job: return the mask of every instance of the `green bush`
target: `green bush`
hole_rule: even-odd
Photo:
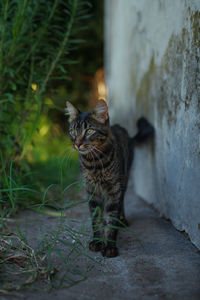
[[[85,21],[89,16],[88,10],[90,6],[89,1],[79,0],[57,0],[53,1],[49,0],[2,0],[0,3],[0,197],[1,213],[14,212],[16,208],[16,202],[22,197],[30,197],[31,189],[31,184],[35,185],[35,181],[31,182],[31,177],[27,175],[30,170],[28,161],[24,158],[30,146],[33,142],[35,134],[41,121],[41,116],[48,104],[44,101],[46,95],[51,93],[56,87],[56,82],[69,79],[69,72],[70,66],[76,62],[71,55],[82,41],[78,37],[78,33],[82,30],[86,28]]]

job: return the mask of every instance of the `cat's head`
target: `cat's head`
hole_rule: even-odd
[[[71,139],[73,143],[74,148],[79,151],[82,155],[90,153],[94,151],[96,152],[101,151],[106,141],[109,134],[109,123],[108,108],[107,103],[103,100],[99,100],[93,111],[89,112],[82,112],[78,109],[74,107],[71,103],[67,101],[66,106],[66,110],[69,117],[69,134]]]

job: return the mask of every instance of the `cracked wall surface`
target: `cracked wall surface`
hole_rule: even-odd
[[[155,141],[136,150],[132,176],[136,193],[155,206],[165,217],[170,218],[177,229],[186,231],[195,245],[200,248],[200,0],[185,1],[181,0],[155,0],[151,1],[145,0],[105,0],[105,44],[106,76],[108,87],[108,99],[111,119],[112,123],[119,123],[125,126],[132,136],[136,131],[135,124],[137,118],[142,115],[148,118],[154,125],[156,132]]]

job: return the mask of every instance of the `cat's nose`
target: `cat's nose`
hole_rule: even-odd
[[[77,142],[75,143],[75,147],[78,151],[81,146],[83,144],[81,142]]]

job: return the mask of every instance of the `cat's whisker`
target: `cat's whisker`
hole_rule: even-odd
[[[95,146],[93,146],[94,151],[95,150],[100,152],[98,153],[100,153],[105,157],[109,159],[109,156],[104,153]],[[100,160],[100,157],[99,158]]]
[[[97,151],[98,151],[103,155],[106,157],[109,157],[107,155],[100,150],[95,146],[93,146],[92,151],[93,149]],[[97,153],[94,152],[96,151],[93,151],[96,156],[100,161],[102,165],[103,169],[104,169],[102,161]]]
[[[106,153],[104,153],[95,146],[93,146],[93,150],[94,149],[100,153],[104,156],[108,156],[104,154]]]
[[[72,155],[74,151],[73,150],[69,151],[69,152],[64,154],[60,168],[61,167],[64,165],[62,164],[66,164],[67,168],[70,168],[70,162]]]
[[[104,167],[102,161],[97,153],[95,153],[95,150],[94,152],[92,148],[91,150],[92,152],[97,158],[100,162],[102,166],[103,171],[104,169]]]
[[[89,149],[89,154],[91,154],[94,164],[94,168],[93,168],[95,172],[95,161],[94,157],[92,153],[92,149]]]
[[[64,150],[61,154],[63,158],[62,157],[62,162],[64,162],[67,158],[67,160],[71,157],[73,150],[71,149],[68,149]]]

